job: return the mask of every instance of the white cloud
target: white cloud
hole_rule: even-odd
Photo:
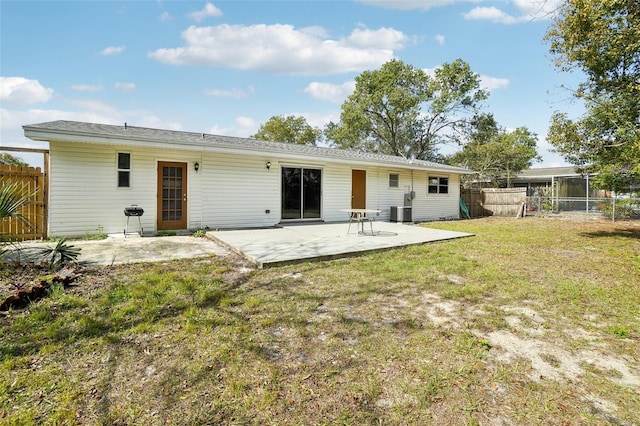
[[[341,103],[355,90],[355,81],[350,81],[339,85],[330,83],[316,82],[310,83],[304,90],[304,92],[309,94],[313,98],[337,103]]]
[[[249,117],[243,116],[235,118],[233,125],[229,127],[223,127],[216,125],[210,127],[207,133],[216,135],[220,135],[242,137],[248,137],[254,134],[258,131],[260,125],[256,121]]]
[[[479,74],[480,80],[480,85],[482,89],[490,90],[491,91],[505,88],[509,86],[511,80],[504,78],[500,78]],[[435,72],[439,66],[434,68],[424,68],[421,70],[434,79],[435,76]]]
[[[103,86],[101,85],[94,85],[80,84],[76,84],[69,87],[73,90],[85,92],[98,92],[103,90]]]
[[[338,113],[321,114],[317,113],[294,113],[294,115],[303,116],[306,120],[308,124],[314,127],[322,129],[331,121],[338,122],[340,118],[340,114]]]
[[[255,88],[252,86],[248,86],[247,90],[241,89],[210,89],[203,91],[207,96],[218,97],[227,97],[239,99],[248,97],[250,94],[255,92]]]
[[[192,26],[181,33],[185,43],[184,47],[159,49],[149,53],[149,56],[161,62],[176,65],[193,65],[213,67],[224,67],[245,70],[258,70],[283,74],[324,75],[334,73],[357,72],[378,66],[394,57],[393,50],[402,48],[406,36],[398,31],[387,28],[372,30],[357,28],[348,38],[333,39],[326,37],[315,26],[313,31],[297,29],[290,25],[275,24],[271,25],[260,24],[248,26],[223,24],[218,26],[202,27]]]
[[[443,45],[445,42],[445,36],[440,34],[439,34],[434,37],[438,44]]]
[[[431,77],[435,77],[435,72],[438,67],[433,67],[435,68],[422,68],[422,71],[426,73],[427,75]]]
[[[16,105],[23,105],[48,102],[54,93],[53,89],[42,86],[38,80],[33,80],[21,77],[0,77],[0,101],[7,104]]]
[[[161,22],[165,22],[173,19],[173,16],[167,12],[166,11],[159,15],[159,19]]]
[[[365,28],[355,28],[347,39],[348,44],[355,47],[360,47],[364,48],[371,47],[394,50],[402,48],[407,40],[407,36],[400,31],[390,28],[381,28],[377,30],[372,30]]]
[[[464,14],[464,18],[468,20],[489,20],[493,22],[507,24],[513,24],[519,22],[522,17],[519,19],[493,6],[489,7],[477,7],[468,12],[469,13]]]
[[[480,75],[480,84],[482,88],[491,91],[500,89],[508,87],[510,83],[509,79],[502,78],[498,78],[485,75]]]
[[[548,19],[552,18],[563,0],[513,0],[513,3],[518,10],[522,12],[523,15],[528,16],[530,20],[535,20]]]
[[[42,145],[24,138],[23,125],[59,120],[66,120],[107,124],[122,124],[126,122],[132,125],[138,126],[176,130],[182,130],[182,124],[161,119],[149,110],[121,110],[105,102],[94,100],[68,100],[69,109],[42,109],[12,110],[0,108],[0,139],[4,141],[11,141],[11,146],[21,141],[30,146],[40,147]]]
[[[107,56],[114,55],[122,53],[125,49],[125,46],[120,46],[114,47],[116,46],[111,46],[102,50],[99,54],[103,56]]]
[[[204,19],[208,17],[218,17],[222,16],[222,11],[215,6],[211,3],[207,3],[203,9],[199,11],[191,13],[189,16],[197,22],[201,22]]]
[[[525,22],[529,22],[543,20],[552,18],[562,0],[513,0],[507,3],[514,6],[514,13],[508,13],[494,6],[488,7],[476,7],[463,15],[466,20],[488,20],[497,23],[507,24],[507,25]]]
[[[428,10],[434,7],[438,7],[450,5],[456,2],[456,0],[357,0],[358,2],[370,5],[392,9],[409,10],[413,10],[417,9],[422,10]]]
[[[114,83],[114,88],[120,91],[124,92],[128,92],[135,91],[136,87],[134,83],[128,82],[118,82]]]

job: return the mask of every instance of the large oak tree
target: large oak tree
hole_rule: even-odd
[[[477,113],[482,101],[488,97],[488,92],[481,89],[479,76],[472,72],[468,64],[459,59],[451,63],[446,63],[435,70],[433,76],[399,60],[392,60],[382,65],[380,69],[364,72],[357,76],[355,90],[342,105],[340,123],[329,123],[325,130],[326,137],[338,148],[353,149],[371,152],[402,156],[406,158],[426,160],[437,160],[437,146],[442,143],[459,143],[464,139],[471,117]]]
[[[579,70],[585,74],[586,79],[573,94],[584,102],[586,113],[581,117],[574,119],[561,112],[554,114],[548,136],[556,151],[562,154],[570,162],[597,174],[595,182],[602,186],[616,190],[625,190],[633,182],[640,182],[640,10],[636,0],[566,0],[560,7],[556,18],[546,35],[557,67],[564,71]]]

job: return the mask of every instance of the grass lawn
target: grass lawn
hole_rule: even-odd
[[[428,224],[435,228],[475,233],[474,237],[377,253],[361,257],[259,270],[247,268],[232,258],[213,258],[86,269],[77,287],[55,288],[47,298],[0,317],[0,424],[139,424],[143,425],[224,424],[518,425],[522,424],[587,425],[640,425],[640,223],[577,222],[528,218],[520,219],[488,219]],[[0,280],[11,280],[11,271],[3,271]]]

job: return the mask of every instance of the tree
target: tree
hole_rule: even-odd
[[[463,149],[447,159],[449,163],[467,167],[477,172],[476,178],[490,181],[497,184],[503,182],[510,188],[512,177],[523,170],[532,166],[533,162],[540,160],[537,150],[537,136],[525,127],[520,127],[511,132],[499,127],[492,114],[484,114],[475,117],[472,122],[473,130],[471,134],[471,141],[465,145]]]
[[[630,183],[640,181],[640,92],[640,10],[635,0],[566,0],[560,8],[557,17],[546,35],[557,67],[563,71],[581,70],[587,78],[574,93],[575,97],[584,101],[586,112],[582,117],[574,120],[559,111],[552,118],[548,139],[555,149],[571,163],[596,173],[595,184],[616,190],[627,188]]]
[[[8,153],[0,153],[0,164],[5,165],[27,166],[28,166],[28,164],[18,157],[12,155]]]
[[[337,148],[354,149],[424,160],[435,160],[437,156],[437,146],[442,143],[453,142],[460,143],[468,128],[470,117],[477,112],[481,101],[488,97],[488,93],[480,88],[479,76],[473,73],[467,63],[459,59],[451,63],[445,63],[430,76],[424,71],[397,60],[390,60],[377,70],[364,72],[356,77],[356,89],[342,105],[340,123],[328,123],[324,134]]]
[[[309,125],[304,117],[300,116],[288,115],[290,116],[273,116],[263,124],[260,127],[257,133],[251,137],[257,139],[305,145],[316,145],[322,139],[322,131]]]

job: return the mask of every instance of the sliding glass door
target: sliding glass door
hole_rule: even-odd
[[[282,167],[282,220],[289,220],[316,219],[321,219],[321,169],[304,168]]]

